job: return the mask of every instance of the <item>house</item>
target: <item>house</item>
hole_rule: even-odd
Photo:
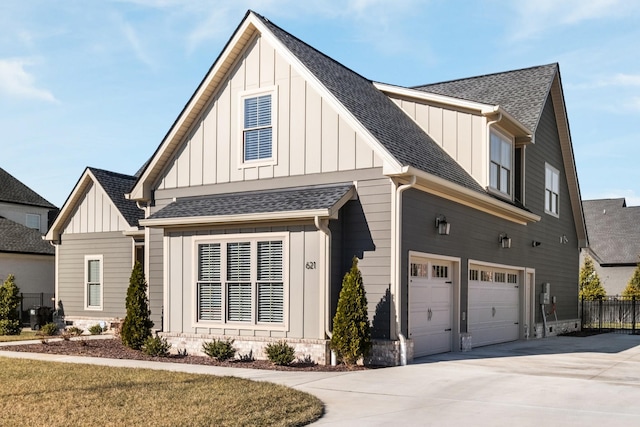
[[[357,255],[367,294],[374,344],[372,363],[403,364],[421,356],[537,336],[542,337],[579,328],[577,308],[579,249],[588,244],[558,64],[410,88],[372,82],[304,43],[259,14],[249,11],[125,196],[145,211],[135,235],[144,231],[145,269],[156,326],[175,347],[199,353],[202,342],[221,337],[232,337],[239,351],[262,357],[264,344],[285,338],[300,355],[309,355],[320,364],[329,362],[328,340],[343,275]],[[62,261],[68,239],[61,227],[52,237]],[[63,284],[64,266],[59,264],[58,287],[77,287],[76,305],[83,303],[78,284]],[[87,235],[79,253],[102,254]]]
[[[43,239],[43,234],[47,231],[49,216],[57,211],[56,207],[5,170],[0,167],[0,284],[12,273],[15,277],[15,282],[23,294],[27,306],[34,304],[52,306],[52,300],[54,289],[54,247],[48,242]]]
[[[584,257],[589,255],[594,261],[595,269],[607,294],[613,296],[622,294],[640,261],[640,206],[627,206],[624,198],[611,199],[586,200],[582,201],[586,225],[589,236],[589,246],[581,250],[581,265],[584,264]]]
[[[108,325],[126,316],[125,302],[129,279],[135,260],[144,263],[144,233],[137,223],[143,216],[143,211],[137,207],[134,201],[126,200],[124,196],[135,182],[137,177],[89,167],[84,171],[48,232],[46,238],[55,244],[56,262],[56,295],[58,307],[66,322],[85,329],[96,324]]]

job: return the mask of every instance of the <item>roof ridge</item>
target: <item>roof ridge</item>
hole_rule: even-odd
[[[471,76],[448,80],[429,83],[412,86],[406,88],[412,89],[431,86],[452,83],[466,80],[470,80],[489,77],[494,76],[514,73],[529,70],[540,69],[538,68],[558,67],[558,62],[554,62],[548,64],[538,65],[511,70],[507,70],[498,72],[488,73],[479,75]]]
[[[114,176],[116,176],[128,179],[137,179],[135,175],[133,175],[125,174],[108,170],[99,168],[92,167],[88,166],[87,169],[93,172],[97,171],[100,172],[108,174]]]

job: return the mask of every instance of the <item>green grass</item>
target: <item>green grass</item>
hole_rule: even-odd
[[[20,335],[0,335],[0,342],[11,342],[15,341],[34,340],[38,339],[38,336],[36,335],[37,331],[33,331],[25,328],[22,331]]]
[[[69,364],[5,358],[0,357],[0,425],[93,426],[204,426],[275,425],[279,426],[304,425],[316,420],[323,414],[322,402],[311,395],[278,385],[235,378],[138,369]]]

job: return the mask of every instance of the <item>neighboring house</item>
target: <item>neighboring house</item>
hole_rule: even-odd
[[[144,236],[151,308],[158,330],[176,347],[200,352],[202,341],[231,336],[240,352],[263,356],[263,345],[283,338],[321,364],[329,361],[328,341],[343,276],[357,255],[367,295],[374,342],[373,363],[400,364],[428,354],[461,350],[461,343],[479,346],[579,329],[577,306],[579,249],[587,244],[579,190],[558,64],[549,65],[414,88],[407,88],[371,82],[309,46],[256,13],[249,11],[125,197],[145,209]],[[101,255],[90,235],[85,235],[79,253]],[[61,242],[59,256],[69,240],[61,228],[50,239]],[[77,281],[64,284],[61,268],[58,286],[81,289]],[[548,301],[540,300],[542,290],[548,290]]]
[[[47,231],[49,215],[56,212],[56,207],[0,167],[0,284],[12,273],[15,277],[15,283],[23,294],[34,294],[34,300],[49,306],[53,306],[51,299],[54,292],[54,257],[55,249],[51,244],[43,239],[43,234]],[[41,298],[35,294],[43,294],[47,297]]]
[[[586,224],[589,236],[589,247],[581,250],[581,265],[584,264],[584,257],[588,254],[594,261],[595,269],[607,294],[613,296],[622,294],[640,261],[640,207],[636,206],[628,207],[624,198],[611,199],[586,200],[582,202]]]
[[[88,167],[83,173],[52,225],[47,238],[56,244],[56,296],[65,320],[85,329],[100,322],[108,325],[126,316],[125,301],[132,268],[137,259],[144,264],[144,232],[139,229],[138,222],[143,216],[143,211],[137,207],[135,202],[126,200],[124,195],[136,181],[136,177]]]

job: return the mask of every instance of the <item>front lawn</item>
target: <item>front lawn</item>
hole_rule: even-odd
[[[0,335],[0,342],[11,342],[15,341],[34,340],[39,338],[36,335],[37,331],[33,331],[27,328],[23,328],[20,335]]]
[[[101,426],[151,426],[303,425],[316,420],[323,414],[322,402],[311,395],[278,385],[235,378],[151,370],[57,363],[18,359],[0,358],[0,425]]]

